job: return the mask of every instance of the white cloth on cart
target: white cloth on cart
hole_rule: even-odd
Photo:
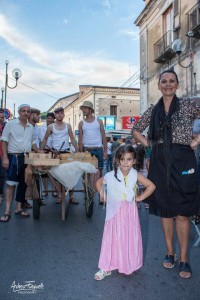
[[[77,161],[73,161],[75,162],[66,163],[58,165],[59,166],[52,167],[49,173],[63,185],[67,188],[70,189],[72,189],[78,182],[80,177],[84,172],[89,173],[95,173],[98,171],[95,167],[95,166],[90,163],[85,163]]]

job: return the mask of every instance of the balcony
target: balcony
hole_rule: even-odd
[[[176,54],[172,49],[173,35],[173,31],[171,30],[167,32],[154,44],[154,62],[163,64],[165,63],[175,56]]]
[[[196,5],[192,7],[193,8],[186,13],[186,14],[188,21],[188,32],[192,31],[191,32],[193,33],[193,37],[197,39],[200,39],[200,0]]]

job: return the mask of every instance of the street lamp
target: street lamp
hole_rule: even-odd
[[[13,89],[17,86],[18,80],[22,75],[22,73],[20,69],[14,69],[12,72],[13,77],[15,78],[16,82],[15,86],[11,87],[8,84],[8,67],[9,61],[7,60],[5,61],[6,67],[6,71],[5,86],[5,105],[4,105],[6,109],[6,105],[7,91],[7,87],[11,89]]]
[[[2,95],[1,100],[1,108],[3,108],[3,100],[4,88],[1,88]]]

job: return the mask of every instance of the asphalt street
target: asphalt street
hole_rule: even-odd
[[[46,206],[41,206],[40,220],[34,220],[32,213],[29,219],[15,216],[13,210],[10,222],[5,224],[0,223],[0,300],[10,300],[15,299],[32,300],[83,300],[103,299],[166,300],[195,300],[200,299],[199,285],[200,281],[200,247],[192,247],[197,238],[197,234],[192,224],[190,246],[190,260],[193,273],[191,280],[181,279],[178,274],[178,264],[172,270],[167,270],[162,267],[162,261],[166,253],[159,218],[149,215],[143,204],[139,211],[143,236],[144,256],[144,265],[142,269],[130,276],[121,275],[116,272],[102,281],[94,281],[94,275],[97,270],[98,261],[105,216],[105,210],[98,203],[96,195],[93,215],[91,219],[86,218],[83,193],[76,193],[76,198],[81,202],[78,206],[70,205],[67,221],[61,221],[61,206],[55,203],[55,199],[50,194],[46,199]],[[0,208],[0,214],[4,213],[5,202]],[[178,256],[178,248],[176,244],[177,254]]]

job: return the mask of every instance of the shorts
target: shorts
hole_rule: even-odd
[[[24,153],[19,153],[21,154],[8,154],[9,164],[9,168],[6,173],[6,181],[10,186],[10,183],[15,182],[15,183],[19,183],[24,175],[25,166],[24,161]]]
[[[91,155],[96,157],[98,160],[98,169],[103,169],[104,162],[103,155],[103,148],[99,148],[95,149],[86,149],[87,151],[91,153]]]

